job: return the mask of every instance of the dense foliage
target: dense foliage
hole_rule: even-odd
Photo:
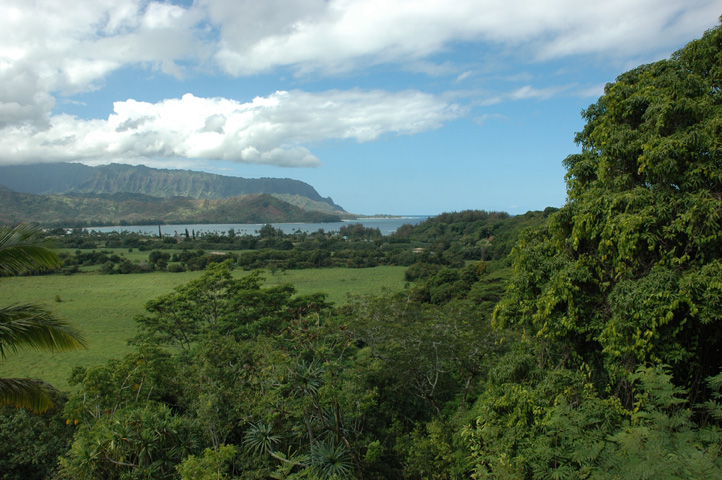
[[[709,380],[718,375],[722,366],[720,329],[722,288],[722,91],[722,29],[718,26],[667,60],[635,68],[605,88],[605,95],[585,111],[586,127],[576,137],[583,151],[566,159],[569,201],[543,228],[523,235],[513,253],[514,271],[505,297],[496,308],[495,319],[499,326],[523,328],[535,349],[544,348],[534,368],[545,367],[544,373],[530,369],[510,384],[517,392],[514,401],[532,394],[528,421],[547,430],[555,414],[576,415],[602,429],[599,446],[582,459],[548,457],[544,465],[579,475],[616,461],[619,475],[637,476],[642,468],[661,476],[707,478],[720,475],[718,416],[713,415],[717,396]],[[483,408],[472,432],[478,440],[507,422],[503,415],[492,422]],[[550,379],[581,374],[575,384],[561,385],[535,400],[535,391]],[[527,474],[539,465],[519,454],[512,467]],[[690,440],[699,430],[710,431],[709,444]],[[483,471],[494,477],[509,466],[488,464]],[[691,474],[704,465],[716,471],[714,475]],[[665,471],[665,454],[681,463]],[[610,442],[619,444],[614,457],[605,456]],[[675,447],[677,433],[686,435],[685,446]],[[584,410],[596,404],[608,406],[596,412]],[[669,437],[655,433],[667,429]],[[487,401],[485,409],[496,405]]]
[[[722,167],[722,33],[718,27],[665,61],[640,67],[620,76],[616,83],[607,86],[603,97],[585,111],[586,127],[576,136],[583,152],[566,158],[569,202],[553,216],[545,229],[525,236],[514,253],[515,272],[507,298],[499,307],[497,318],[503,324],[527,325],[534,334],[562,341],[576,354],[574,365],[589,365],[597,375],[596,382],[610,382],[614,389],[622,388],[627,374],[650,361],[671,365],[677,380],[701,396],[706,377],[716,374],[721,365],[722,275]]]

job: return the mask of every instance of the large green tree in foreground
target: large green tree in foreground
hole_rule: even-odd
[[[461,436],[468,449],[474,478],[720,478],[722,471],[720,416],[722,349],[722,77],[722,28],[716,27],[666,60],[632,69],[604,88],[606,93],[583,113],[587,123],[576,139],[583,149],[565,160],[568,201],[543,227],[525,232],[513,250],[513,275],[493,317],[498,325],[519,329],[524,337],[489,371],[489,382],[477,400]]]
[[[0,356],[4,361],[8,352],[15,352],[22,347],[54,351],[63,351],[84,348],[85,343],[81,335],[63,320],[38,305],[30,304],[14,304],[12,305],[0,305]],[[21,225],[14,228],[4,227],[0,229],[0,276],[16,275],[33,270],[60,267],[60,262],[57,256],[50,248],[41,231],[34,227],[26,225]],[[53,405],[48,385],[38,380],[13,378],[0,378],[0,405],[9,405],[27,408],[37,411],[45,411]]]
[[[522,238],[514,253],[514,275],[505,300],[497,307],[496,320],[505,325],[522,325],[537,336],[564,342],[573,364],[590,367],[598,385],[607,383],[615,393],[631,392],[626,376],[647,362],[670,364],[675,382],[690,389],[690,401],[705,390],[705,377],[717,374],[722,363],[722,141],[722,30],[719,25],[666,60],[632,69],[604,88],[606,93],[583,113],[587,125],[575,138],[583,151],[566,159],[568,203],[552,217],[546,227]],[[622,399],[627,407],[632,399],[629,395]]]

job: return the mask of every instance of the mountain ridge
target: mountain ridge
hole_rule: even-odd
[[[15,192],[42,195],[137,193],[153,197],[166,198],[180,197],[196,199],[221,199],[253,194],[271,194],[301,208],[328,212],[346,213],[343,208],[335,204],[330,197],[323,197],[310,185],[302,181],[285,178],[267,178],[250,179],[186,170],[159,169],[140,165],[111,164],[94,167],[70,163],[39,164],[0,166],[0,183]]]
[[[271,223],[304,222],[316,223],[341,221],[340,216],[318,211],[307,211],[268,194],[252,194],[220,199],[196,199],[180,197],[166,198],[149,197],[142,194],[92,194],[40,195],[17,192],[0,188],[0,224],[35,223],[45,226],[95,226],[128,224],[241,223]]]

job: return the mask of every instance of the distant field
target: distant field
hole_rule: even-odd
[[[24,349],[15,354],[9,354],[7,360],[0,363],[0,377],[23,377],[40,378],[62,389],[68,389],[67,377],[75,365],[91,366],[121,356],[129,351],[126,340],[135,335],[135,324],[131,317],[142,312],[144,304],[151,299],[171,291],[175,286],[199,277],[203,272],[166,273],[156,272],[147,274],[103,275],[90,273],[67,276],[59,275],[7,278],[0,280],[0,304],[20,302],[37,302],[69,320],[85,335],[90,344],[88,350],[55,354]],[[343,304],[349,294],[379,294],[386,290],[397,291],[404,287],[404,267],[377,267],[366,269],[348,269],[344,268],[297,270],[265,274],[267,284],[292,283],[300,293],[327,292],[332,303]],[[235,275],[242,276],[248,273],[236,270]]]

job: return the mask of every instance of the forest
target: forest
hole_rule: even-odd
[[[717,26],[667,59],[622,73],[583,114],[585,125],[575,138],[582,151],[565,158],[567,198],[564,206],[517,216],[473,210],[443,214],[385,237],[373,229],[353,225],[338,233],[284,234],[267,225],[257,236],[201,235],[189,232],[179,238],[48,233],[27,229],[25,239],[42,258],[27,271],[0,242],[2,274],[83,275],[83,268],[99,268],[105,274],[142,275],[141,270],[200,270],[202,275],[147,303],[143,314],[137,315],[131,353],[103,364],[79,366],[72,371],[70,392],[60,392],[41,382],[24,381],[34,402],[1,382],[0,467],[4,478],[130,479],[557,479],[722,478],[722,297],[722,27]],[[298,294],[293,285],[264,286],[264,274],[300,268],[373,268],[380,265],[404,265],[408,285],[402,290],[374,296],[351,296],[345,304],[332,304],[324,293]],[[14,305],[0,305],[0,352],[49,345],[14,336],[13,321],[27,322]],[[82,333],[69,321],[55,324],[67,340],[57,348],[83,348]],[[137,264],[123,259],[113,248],[148,252],[148,260]],[[46,254],[50,239],[63,250]]]

